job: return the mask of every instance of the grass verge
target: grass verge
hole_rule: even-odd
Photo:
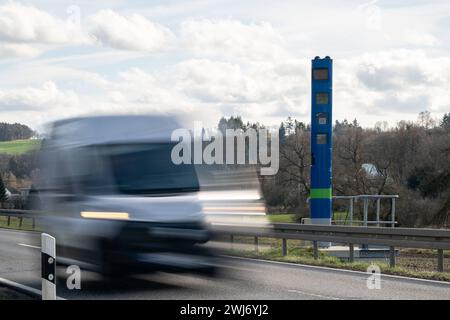
[[[267,216],[270,222],[273,223],[295,223],[295,214],[268,214]]]
[[[267,215],[268,218],[271,223],[298,223],[300,222],[295,220],[296,215],[293,213],[272,213]],[[333,220],[346,221],[349,219],[347,212],[333,212]]]
[[[4,228],[11,229],[27,231],[35,231],[36,229],[37,228],[33,228],[32,218],[22,218],[22,224],[19,217],[11,217],[8,226],[8,217],[6,216],[0,216],[0,228]]]
[[[433,263],[436,259],[431,255],[432,251],[423,252],[419,252],[419,259],[417,256],[417,251],[407,249],[404,251],[400,251],[396,267],[390,268],[387,262],[383,259],[363,260],[358,260],[351,262],[332,256],[327,253],[321,252],[318,260],[314,260],[312,247],[306,247],[294,246],[288,243],[288,256],[282,256],[282,248],[276,244],[263,241],[262,242],[267,244],[269,248],[263,248],[257,252],[251,249],[238,249],[234,248],[225,250],[226,254],[234,256],[252,258],[273,261],[287,262],[349,270],[361,271],[365,272],[370,265],[374,263],[380,267],[382,274],[389,274],[417,278],[450,282],[450,268],[445,268],[446,272],[428,271],[435,269]],[[447,262],[449,256],[446,253]]]

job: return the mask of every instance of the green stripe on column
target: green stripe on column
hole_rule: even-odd
[[[332,189],[330,188],[316,188],[310,190],[310,198],[313,199],[331,199],[332,197]]]

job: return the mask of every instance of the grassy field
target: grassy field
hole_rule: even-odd
[[[295,219],[295,214],[291,213],[285,214],[280,214],[274,213],[276,214],[268,214],[269,221],[273,223],[298,223]],[[333,216],[333,220],[340,220],[344,221],[344,220],[348,219],[347,214],[347,212],[334,212]]]
[[[344,211],[342,212],[333,212],[333,220],[337,220],[344,221],[349,219],[348,214],[348,213]]]
[[[24,139],[24,140],[2,141],[0,143],[0,153],[13,154],[21,154],[25,153],[29,151],[38,149],[40,146],[41,141],[37,139]]]
[[[295,219],[295,214],[270,214],[266,216],[268,217],[270,222],[275,223],[292,223],[297,222],[293,219]]]

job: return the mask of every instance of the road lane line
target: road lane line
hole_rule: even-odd
[[[295,293],[297,293],[310,296],[317,297],[322,299],[337,300],[344,300],[344,299],[336,297],[312,293],[294,289],[290,289],[292,290],[288,290],[288,292]]]
[[[42,249],[38,246],[30,245],[28,244],[18,243],[18,245],[26,247],[28,247],[36,249]]]

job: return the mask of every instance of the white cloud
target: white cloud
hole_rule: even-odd
[[[86,38],[83,35],[79,27],[61,19],[55,18],[46,12],[33,7],[13,2],[9,2],[0,6],[0,39],[6,42],[21,43],[67,44],[80,43],[86,42]]]
[[[110,86],[107,90],[107,98],[109,102],[130,112],[174,113],[180,115],[186,116],[190,114],[198,114],[205,113],[203,108],[207,107],[205,103],[201,101],[197,101],[174,87],[174,80],[170,75],[158,74],[151,74],[137,68],[132,68],[119,74],[119,80]],[[209,112],[214,116],[214,110],[209,110],[206,114]]]
[[[422,50],[389,50],[374,53],[361,55],[353,62],[359,69],[357,73],[360,80],[370,89],[387,90],[404,90],[419,89],[428,86],[435,86],[446,85],[450,83],[450,58],[428,55]]]
[[[26,44],[4,43],[0,43],[0,59],[3,58],[18,58],[16,57],[25,58],[29,58],[38,56],[41,52],[42,51],[37,48]]]
[[[40,87],[30,87],[0,91],[0,109],[4,112],[29,111],[47,112],[52,109],[56,108],[63,111],[63,109],[77,107],[79,102],[76,94],[71,91],[60,91],[54,82],[47,81]]]
[[[84,30],[72,30],[64,20],[39,9],[10,2],[0,6],[0,58],[19,57],[0,64],[0,108],[5,119],[47,119],[87,112],[172,112],[199,117],[207,116],[216,121],[222,115],[241,115],[247,120],[273,124],[290,115],[304,121],[310,121],[310,57],[330,55],[334,58],[334,119],[358,119],[364,126],[388,119],[393,124],[400,119],[415,120],[419,111],[428,109],[436,115],[450,110],[450,60],[445,40],[448,36],[445,14],[449,5],[433,3],[401,6],[371,1],[360,7],[353,1],[332,1],[325,4],[313,5],[295,1],[288,1],[256,9],[258,2],[208,4],[199,1],[195,7],[174,1],[176,15],[162,7],[128,6],[123,2],[118,9],[95,11],[106,4],[96,4],[90,13],[89,6],[81,7],[86,15]],[[25,60],[49,49],[55,50],[44,58]],[[148,60],[148,52],[163,52],[169,49],[171,54],[154,55]],[[87,43],[93,47],[71,49],[67,47]],[[96,45],[120,50],[100,50]],[[225,6],[230,7],[230,14],[223,15]],[[37,82],[46,86],[36,87]]]
[[[138,14],[122,15],[111,10],[102,10],[87,17],[85,29],[81,23],[81,9],[75,6],[68,7],[66,19],[61,19],[35,7],[14,2],[10,2],[0,6],[0,43],[3,43],[4,48],[0,53],[0,57],[9,56],[35,56],[38,51],[37,45],[45,45],[40,48],[52,48],[56,45],[81,45],[96,44],[117,49],[151,52],[165,50],[174,45],[175,37],[169,29],[159,24],[153,22]],[[31,45],[35,46],[32,51]],[[26,43],[28,47],[24,48]]]
[[[134,50],[149,52],[153,52],[169,48],[172,44],[174,36],[168,28],[153,22],[138,14],[126,15],[121,15],[111,10],[102,10],[88,18],[88,28],[90,33],[96,40],[99,44],[112,47],[117,49]]]
[[[272,59],[284,57],[287,54],[283,47],[284,43],[283,38],[271,24],[265,22],[261,23],[257,23],[245,24],[237,20],[210,20],[208,19],[196,20],[189,19],[181,24],[181,36],[184,46],[198,55],[225,55],[231,57],[250,59]]]
[[[450,109],[450,92],[444,89],[450,87],[450,58],[427,55],[423,50],[389,50],[369,54],[364,54],[352,59],[344,59],[338,60],[334,68],[334,106],[335,118],[341,119],[345,117],[349,119],[358,118],[365,125],[373,124],[378,120],[389,120],[393,126],[399,119],[415,120],[420,111],[429,110],[439,116]]]
[[[421,32],[408,31],[404,33],[403,39],[408,43],[417,46],[421,47],[425,47],[429,46],[431,47],[440,45],[441,43],[435,36],[429,33]]]
[[[236,103],[243,104],[247,103],[268,102],[278,100],[282,100],[284,96],[296,96],[303,92],[294,90],[304,78],[304,74],[300,72],[296,74],[291,73],[294,69],[307,71],[302,61],[287,61],[280,64],[274,63],[260,63],[240,64],[214,61],[205,59],[191,59],[183,62],[177,65],[173,72],[176,79],[176,88],[185,92],[189,95],[203,101],[222,103]]]

